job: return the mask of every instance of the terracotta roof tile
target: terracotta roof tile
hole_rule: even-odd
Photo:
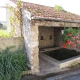
[[[57,10],[53,7],[46,6],[37,4],[35,4],[27,2],[22,2],[23,4],[23,8],[24,8],[29,11],[33,14],[35,18],[39,18],[37,17],[42,18],[49,18],[54,19],[54,18],[58,19],[69,20],[80,20],[80,16],[75,14],[62,11],[59,11]],[[15,2],[17,0],[10,0]]]

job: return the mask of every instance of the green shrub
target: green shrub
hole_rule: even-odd
[[[26,54],[25,54],[24,50],[22,50],[18,49],[14,51],[10,50],[13,48],[11,47],[7,47],[6,49],[0,52],[0,80],[20,80],[21,79],[21,75],[22,71],[27,70],[28,70],[28,67],[26,65],[27,63],[25,62],[28,62],[26,58]]]
[[[8,33],[7,30],[0,30],[0,37],[11,37],[11,34]]]

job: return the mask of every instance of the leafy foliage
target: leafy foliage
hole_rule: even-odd
[[[11,6],[8,7],[8,9],[13,15],[12,14],[9,18],[11,26],[13,26],[14,22],[18,22],[16,23],[21,24],[21,14],[20,9],[22,5],[22,4],[21,0],[19,0],[16,2],[17,6],[18,7],[14,8]]]
[[[75,27],[74,29],[70,27],[64,29],[64,34],[61,35],[61,44],[64,48],[68,48],[66,47],[71,48],[77,49],[76,48],[80,43],[80,28],[76,29]]]
[[[7,47],[6,49],[0,52],[0,80],[20,80],[21,79],[21,75],[22,71],[27,70],[28,70],[28,66],[27,68],[26,66],[27,63],[25,62],[29,62],[26,60],[26,57],[23,50],[18,49],[14,51],[12,51],[13,47]]]
[[[57,10],[61,11],[65,11],[61,6],[55,5],[55,7],[53,7]]]
[[[21,9],[22,4],[21,0],[17,0],[16,5],[17,5],[16,8],[15,8],[11,6],[8,7],[8,9],[11,14],[9,17],[10,24],[11,28],[11,31],[14,36],[16,29],[16,27],[22,28],[21,27],[20,25],[22,24],[21,13],[20,9]]]
[[[61,35],[61,40],[62,42],[66,42],[66,40],[70,40],[71,38],[72,37],[68,36],[68,32],[69,33],[71,33],[71,35],[73,34],[70,32],[73,32],[75,31],[71,28],[65,28],[64,30],[64,34]]]

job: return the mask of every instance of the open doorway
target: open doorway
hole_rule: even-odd
[[[58,28],[52,27],[44,26],[46,27],[42,26],[39,26],[39,38],[38,36],[39,42],[39,62],[40,70],[41,72],[45,71],[49,71],[47,70],[52,71],[52,69],[56,69],[54,68],[58,69],[58,67],[57,67],[53,64],[57,62],[54,62],[54,63],[50,60],[51,58],[42,53],[44,52],[54,50],[56,50],[60,48],[60,44],[59,46],[60,40],[61,30],[65,29],[64,28],[56,27]]]

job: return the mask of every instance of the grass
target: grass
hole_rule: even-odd
[[[70,68],[80,67],[80,61],[77,61],[73,62],[70,66]]]
[[[12,51],[13,47],[7,47],[5,50],[1,51],[0,52],[0,80],[20,80],[21,78],[22,71],[23,71],[27,70],[26,71],[30,68],[27,67],[28,61],[26,58],[26,55],[24,50],[16,49],[18,50]]]
[[[6,37],[4,38],[8,37],[11,37],[11,34],[6,31],[8,30],[0,30],[0,37]]]

